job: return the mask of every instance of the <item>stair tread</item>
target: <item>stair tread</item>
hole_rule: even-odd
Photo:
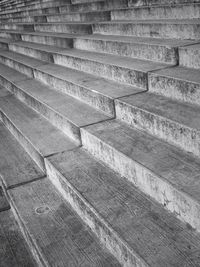
[[[73,267],[82,265],[90,267],[99,266],[112,267],[121,265],[106,250],[101,247],[99,242],[86,225],[81,220],[78,216],[59,194],[48,179],[45,179],[14,189],[8,191],[14,208],[18,213],[20,219],[28,234],[34,241],[34,243],[42,257],[42,261],[44,265],[66,266],[66,264]]]
[[[180,124],[182,124],[188,127],[200,130],[200,107],[189,104],[179,102],[163,96],[154,94],[152,93],[146,93],[142,94],[138,94],[133,96],[125,97],[122,98],[117,101],[122,102],[128,104],[129,106],[133,106],[145,111],[170,120]]]
[[[46,156],[76,147],[77,145],[67,138],[64,134],[36,112],[31,109],[12,95],[0,98],[0,109],[6,116],[19,130],[36,148],[42,155],[42,156]]]
[[[75,57],[86,60],[96,61],[105,64],[109,64],[131,69],[136,70],[140,70],[144,72],[153,71],[151,70],[158,69],[168,67],[169,65],[162,63],[161,63],[150,61],[134,58],[129,58],[121,56],[106,54],[105,53],[93,52],[83,50],[73,49],[68,49],[70,50],[65,50],[58,52],[57,53],[57,54]]]
[[[0,125],[0,159],[1,179],[5,187],[8,188],[14,187],[21,184],[35,180],[45,175],[39,168],[36,164],[31,158],[24,150],[18,142],[6,128],[1,122]]]
[[[4,56],[4,57],[12,59],[18,62],[33,68],[39,66],[44,65],[49,63],[38,59],[36,59],[31,57],[25,56],[21,54],[10,51],[0,51],[0,55]]]
[[[155,71],[152,72],[153,75],[159,75],[167,77],[170,77],[175,79],[179,79],[185,81],[196,83],[200,84],[200,79],[199,70],[186,68],[187,67],[175,66],[177,67],[173,67],[162,70],[162,69]]]
[[[1,238],[0,247],[0,252],[1,266],[8,267],[16,267],[23,266],[34,267],[36,266],[36,262],[34,261],[33,257],[27,247],[27,245],[23,237],[20,229],[17,223],[13,214],[12,210],[9,210],[1,212],[0,217],[0,234]]]
[[[10,207],[10,206],[8,201],[5,195],[1,186],[0,187],[0,212],[5,211],[11,208]],[[2,125],[0,122],[0,132],[2,128]],[[2,175],[2,171],[1,169],[1,173],[0,178]],[[0,156],[2,153],[1,151]]]
[[[116,120],[112,120],[96,125],[96,127],[90,126],[86,127],[85,130],[91,134],[102,140],[127,157],[133,159],[134,161],[155,173],[171,184],[179,190],[187,194],[199,203],[200,203],[200,197],[199,193],[200,187],[199,177],[200,161],[189,153],[186,153],[181,150],[162,141],[142,131],[129,127],[122,123]]]
[[[122,84],[93,75],[79,71],[77,70],[64,67],[53,64],[49,64],[44,67],[43,66],[36,68],[39,70],[48,74],[53,75],[53,76],[79,85],[94,91],[113,98],[117,98],[126,95],[134,94],[142,91],[142,89],[131,86],[129,86]]]
[[[167,39],[162,39],[147,37],[126,36],[109,35],[93,34],[91,35],[83,36],[79,36],[76,38],[81,39],[98,40],[109,41],[113,41],[125,43],[125,42],[132,43],[150,44],[154,45],[171,46],[175,47],[180,46],[188,45],[190,44],[192,45],[197,42],[195,42],[191,40]]]
[[[75,149],[75,150],[61,154],[60,153],[47,159],[54,168],[61,173],[64,178],[64,182],[71,185],[74,189],[78,191],[81,195],[96,211],[108,224],[117,234],[123,240],[122,242],[127,243],[131,250],[144,260],[150,266],[181,266],[186,263],[192,266],[198,266],[200,263],[198,256],[195,252],[200,245],[199,240],[199,235],[190,230],[173,215],[164,210],[161,205],[157,204],[128,182],[120,177],[114,172],[100,163],[82,149]],[[191,250],[187,248],[191,245]]]
[[[72,69],[54,64],[49,64],[46,62],[36,59],[34,59],[24,55],[8,51],[2,53],[0,51],[0,55],[5,56],[9,58],[17,61],[23,64],[25,64],[36,69],[64,80],[80,85],[89,89],[111,97],[116,98],[132,94],[143,91],[143,89],[138,88],[122,84],[109,80],[87,73],[73,69]]]
[[[149,20],[151,19],[145,20],[141,20],[137,19],[139,20],[128,20],[130,21],[124,20],[117,20],[105,22],[98,22],[94,24],[117,24],[115,23],[124,24],[157,24],[191,24],[195,25],[200,23],[200,19],[179,19],[181,20],[173,19],[155,19]]]

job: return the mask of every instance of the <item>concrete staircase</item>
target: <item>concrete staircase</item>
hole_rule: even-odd
[[[1,180],[0,195],[0,266],[44,266],[67,267],[79,266],[171,267],[200,267],[200,0],[55,0],[1,0],[0,5],[0,175]]]

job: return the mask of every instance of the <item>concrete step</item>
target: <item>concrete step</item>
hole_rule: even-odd
[[[200,105],[200,81],[199,70],[190,69],[183,67],[178,66],[170,68],[149,73],[148,76],[149,91],[154,93],[168,97],[172,99],[196,105]]]
[[[200,15],[200,5],[198,4],[193,4],[175,5],[167,4],[165,5],[155,6],[141,7],[127,8],[111,11],[111,19],[114,20],[138,20],[163,19],[195,19],[193,18],[199,19]]]
[[[147,72],[158,69],[166,68],[166,64],[158,63],[136,59],[129,59],[125,57],[116,56],[99,53],[83,51],[74,49],[64,51],[58,52],[53,54],[54,63],[67,67],[103,77],[109,79],[129,85],[135,86],[145,90],[147,89]]]
[[[185,67],[197,69],[200,69],[200,43],[196,44],[178,48],[179,49],[179,59],[180,65]]]
[[[186,263],[189,265],[198,266],[200,262],[198,257],[199,253],[194,252],[198,251],[199,243],[199,235],[175,218],[175,216],[166,211],[161,205],[157,204],[126,180],[121,178],[113,171],[81,149],[76,149],[66,153],[56,155],[48,158],[46,162],[48,176],[52,182],[66,199],[89,226],[100,240],[117,258],[123,266],[150,266],[154,267],[167,266],[181,266]]]
[[[119,83],[107,80],[103,78],[86,73],[53,64],[45,64],[46,62],[15,53],[11,52],[3,51],[0,54],[0,62],[17,70],[27,75],[32,78],[33,77],[47,85],[52,87],[56,90],[63,92],[76,98],[101,111],[105,113],[109,116],[114,116],[115,112],[114,107],[114,99],[125,96],[138,93],[145,90],[140,88],[131,86],[123,85]]]
[[[8,95],[0,98],[0,119],[15,137],[26,151],[33,159],[38,165],[41,169],[45,171],[44,161],[44,157],[63,151],[76,147],[77,145],[69,139],[59,130],[51,124],[44,118],[36,112],[31,109],[26,105],[17,99],[12,95]]]
[[[110,21],[111,19],[111,12],[109,11],[93,11],[87,12],[89,11],[85,12],[77,12],[57,14],[55,16],[54,14],[48,15],[44,15],[36,16],[32,19],[36,22],[49,22],[47,23],[56,22],[91,22],[106,21]]]
[[[32,32],[34,31],[43,32],[63,33],[76,34],[90,34],[92,33],[92,29],[91,24],[81,23],[83,24],[73,22],[75,23],[70,22],[72,23],[41,23],[36,24],[26,23],[14,23],[16,24],[10,23],[4,24],[0,24],[0,29],[3,30],[12,30]]]
[[[0,247],[0,252],[1,266],[8,267],[17,267],[22,266],[37,267],[36,262],[30,252],[27,246],[25,239],[24,239],[18,224],[13,214],[12,210],[8,210],[0,213],[0,234],[1,238]]]
[[[11,203],[19,223],[24,232],[25,239],[33,251],[37,261],[37,266],[82,266],[95,267],[100,266],[111,267],[119,267],[121,266],[109,252],[101,246],[96,237],[92,234],[90,230],[81,220],[69,204],[68,205],[47,179],[43,179],[8,191]]]
[[[122,0],[118,1],[114,0],[110,0],[108,1],[97,1],[82,3],[78,3],[71,5],[64,5],[59,7],[60,13],[71,12],[79,12],[98,11],[103,10],[120,8],[124,8],[128,6],[127,0]]]
[[[165,97],[150,93],[143,93],[132,96],[119,99],[115,101],[116,117],[124,122],[129,124],[130,126],[146,132],[183,149],[184,151],[192,153],[200,158],[200,107],[183,103],[177,102]]]
[[[23,31],[27,32],[25,31],[30,31],[30,32],[34,31],[34,25],[29,23],[14,23],[16,24],[10,23],[6,23],[8,24],[4,23],[4,25],[2,22],[0,25],[0,29],[5,30],[14,30]]]
[[[128,36],[147,37],[159,38],[188,39],[200,39],[200,30],[199,32],[200,24],[200,19],[194,19],[192,20],[159,20],[123,21],[118,21],[106,22],[97,23],[93,25],[93,33],[97,34],[114,35]]]
[[[1,10],[0,14],[4,14],[13,10],[13,12],[15,12],[27,10],[37,9],[44,8],[48,8],[55,7],[65,4],[70,4],[70,0],[69,1],[63,0],[59,0],[57,1],[49,1],[45,2],[37,3],[30,4],[19,7],[13,8],[13,6],[11,6],[8,8],[1,8]]]
[[[106,120],[111,118],[107,116],[93,108],[83,103],[78,100],[63,93],[55,90],[51,87],[47,86],[40,82],[34,79],[30,79],[21,81],[16,83],[10,80],[10,71],[14,72],[10,68],[6,66],[0,65],[3,73],[0,72],[0,83],[6,88],[14,94],[18,99],[22,101],[49,120],[52,124],[63,132],[71,139],[78,144],[81,144],[80,135],[80,128],[89,125],[97,123]]]
[[[13,42],[13,40],[5,38],[0,38],[0,49],[4,49],[8,50],[8,44],[12,42]]]
[[[1,177],[0,175],[1,182],[6,190],[40,179],[45,176],[41,170],[21,146],[19,143],[0,121],[0,152],[1,150],[0,157],[0,161]],[[4,209],[9,206],[5,201],[3,202],[1,198],[0,207],[4,202]],[[0,88],[0,92],[4,89]]]
[[[83,147],[99,160],[104,162],[108,166],[135,185],[139,189],[163,205],[167,209],[173,213],[181,220],[189,224],[198,231],[200,230],[199,217],[200,204],[199,193],[199,178],[200,161],[189,153],[186,153],[181,150],[162,141],[142,131],[136,129],[130,128],[125,124],[121,123],[116,120],[112,120],[92,126],[81,129]]]
[[[72,48],[73,46],[73,40],[81,35],[73,34],[51,33],[47,32],[30,32],[16,31],[12,31],[0,30],[0,38],[9,39],[17,41],[22,40],[26,42],[28,42],[40,44],[49,45],[57,47],[68,48]]]
[[[0,212],[2,212],[10,209],[10,206],[8,201],[3,191],[3,189],[0,185]],[[2,125],[0,122],[0,132],[1,130],[0,135],[2,131]]]
[[[74,48],[82,50],[91,51],[116,55],[147,60],[159,62],[169,64],[178,64],[178,47],[188,45],[194,42],[187,40],[165,39],[152,38],[136,37],[122,36],[106,35],[94,34],[93,35],[83,36],[78,37],[74,39]]]
[[[168,5],[181,4],[196,3],[200,3],[200,1],[198,0],[128,0],[128,6],[132,7],[139,6],[145,6],[162,5]]]
[[[9,45],[9,49],[12,51],[43,60],[56,63],[56,64],[75,69],[96,75],[119,82],[127,84],[136,86],[143,89],[146,89],[147,83],[147,72],[150,71],[167,67],[165,64],[159,63],[155,63],[148,61],[143,61],[135,59],[128,59],[127,57],[123,57],[85,51],[73,49],[60,50],[56,48],[52,48],[48,46],[34,44],[23,42],[17,42]],[[9,55],[9,51],[8,53],[5,55]],[[3,57],[5,56],[3,53]]]

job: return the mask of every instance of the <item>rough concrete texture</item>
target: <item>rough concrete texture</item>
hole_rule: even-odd
[[[200,267],[200,182],[200,77],[199,73],[200,61],[200,0],[81,0],[1,0],[0,5],[0,179],[0,265],[8,267],[15,266],[37,266],[94,266],[109,267],[113,266],[136,267]],[[25,241],[32,254],[27,253],[23,245]],[[9,241],[11,227],[15,242]],[[4,222],[1,215],[6,214]],[[9,257],[13,249],[13,258]],[[10,224],[5,228],[8,219]],[[19,225],[13,219],[13,214]]]

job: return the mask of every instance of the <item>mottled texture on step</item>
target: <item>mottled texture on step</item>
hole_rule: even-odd
[[[30,77],[33,77],[33,70],[35,67],[47,64],[47,62],[40,60],[36,59],[26,56],[16,53],[9,51],[0,51],[0,62],[12,68],[21,72]]]
[[[194,70],[187,68],[181,67],[177,66],[179,67],[175,67],[162,70],[154,71],[148,74],[149,75],[148,80],[149,87],[149,91],[155,93],[181,101],[190,103],[200,105],[200,76],[198,70]]]
[[[92,32],[92,28],[91,24],[69,23],[45,23],[43,24],[35,24],[34,27],[35,31],[44,32],[65,33],[76,34],[91,34]]]
[[[20,229],[16,221],[12,212],[12,210],[8,210],[1,213],[0,214],[0,265],[3,267],[20,267],[18,266],[37,267],[36,263],[33,258],[23,237]]]
[[[44,176],[43,172],[40,170],[36,164],[24,150],[21,146],[8,130],[5,127],[1,122],[0,124],[0,152],[1,150],[0,157],[0,176],[3,183],[6,188],[10,188],[35,180]]]
[[[26,236],[28,240],[32,239],[32,247],[34,247],[41,260],[37,263],[47,266],[68,266],[72,267],[79,266],[86,266],[94,267],[98,266],[107,267],[118,267],[121,265],[104,249],[103,249],[96,238],[89,229],[75,213],[72,209],[61,197],[47,178],[16,189],[9,190],[9,194],[14,208],[18,214],[21,225],[25,228]]]
[[[200,5],[198,4],[188,4],[184,5],[174,5],[173,7],[170,5],[141,7],[129,9],[122,9],[111,11],[111,20],[135,20],[139,19],[143,20],[150,19],[190,19],[199,18],[200,16]]]
[[[167,39],[150,38],[138,37],[117,36],[109,35],[102,35],[94,34],[90,36],[84,36],[78,37],[74,39],[74,48],[90,51],[112,54],[116,55],[155,61],[172,64],[177,64],[178,58],[178,51],[177,46],[193,43],[187,40],[181,41],[183,40]]]
[[[49,62],[53,62],[53,58],[52,53],[57,52],[62,49],[58,47],[54,46],[52,46],[40,44],[28,42],[19,42],[15,43],[9,44],[9,50],[14,52],[26,55],[30,57],[32,57],[45,61]]]
[[[10,206],[6,197],[1,186],[0,187],[0,212],[6,211],[6,210],[10,209]],[[2,176],[2,170],[0,170],[0,179]],[[1,123],[0,122],[0,132],[2,127]],[[2,153],[2,151],[0,146],[0,152],[1,150],[0,156]],[[2,213],[0,213],[0,218],[2,215]],[[1,262],[1,258],[0,260]]]
[[[63,195],[72,205],[78,213],[90,226],[95,233],[120,261],[125,266],[178,266],[182,266],[185,264],[197,267],[200,263],[199,254],[195,252],[200,248],[199,240],[199,236],[173,216],[134,187],[130,183],[116,175],[117,174],[101,164],[91,156],[81,149],[77,149],[69,152],[56,155],[51,157],[46,160],[47,166],[47,171],[50,179]]]
[[[24,24],[26,23],[22,24],[18,23],[17,25],[17,23],[13,24],[14,23],[9,23],[5,24],[1,23],[0,25],[0,29],[9,30],[13,30],[28,31],[34,31],[34,25],[32,24]]]
[[[62,14],[46,16],[47,23],[48,22],[91,22],[106,21],[110,21],[111,19],[111,12],[109,11],[92,11],[92,12],[70,13],[65,13],[67,14],[62,13]]]
[[[107,22],[97,23],[93,25],[93,33],[103,34],[108,35],[113,34],[111,35],[134,36],[143,37],[164,38],[187,39],[200,39],[200,19],[194,19],[192,20],[162,20],[128,21],[123,21]]]
[[[8,96],[0,99],[1,119],[14,136],[17,138],[20,143],[41,168],[44,169],[43,157],[47,156],[76,147],[77,145],[69,140],[61,131],[56,128],[46,120],[40,115],[28,107],[20,101],[13,96]]]
[[[4,97],[10,95],[11,94],[6,88],[1,85],[0,84],[0,97]],[[3,83],[0,82],[0,83],[1,84]],[[0,80],[1,81],[1,77]],[[0,67],[1,67],[1,66],[0,65]]]
[[[119,100],[116,100],[116,113],[117,118],[127,123],[131,126],[143,130],[185,150],[185,151],[190,152],[199,157],[200,157],[200,109],[198,106],[194,106],[177,102],[165,97],[160,96],[155,94],[147,93],[142,94],[138,94],[133,97],[132,96],[123,98]]]
[[[146,6],[159,5],[167,5],[180,4],[195,3],[199,3],[199,0],[128,0],[128,5],[131,6],[135,7],[136,6],[144,6],[148,5]]]
[[[49,64],[44,66],[39,67],[34,71],[34,75],[36,79],[38,79],[48,85],[51,85],[54,89],[59,90],[72,96],[77,98],[82,101],[104,112],[109,115],[114,116],[114,106],[113,99],[122,96],[138,93],[143,90],[131,86],[127,86],[104,79],[100,77],[89,74],[75,70],[58,66],[54,64]]]
[[[188,223],[200,232],[200,199],[199,192],[200,188],[199,177],[200,162],[189,154],[185,154],[182,150],[177,149],[152,136],[138,130],[127,127],[126,125],[114,120],[96,125],[96,127],[91,126],[81,129],[83,147],[84,147],[98,159],[101,160],[124,177],[125,177],[141,190],[152,197],[168,209],[173,212],[182,220]]]
[[[180,65],[185,67],[197,69],[199,70],[200,68],[200,43],[192,45],[191,46],[179,47],[179,63]]]
[[[21,37],[21,38],[23,41],[36,43],[47,45],[55,46],[65,48],[72,48],[73,44],[73,38],[77,37],[75,36],[77,35],[67,34],[61,34],[53,33],[55,34],[43,32],[41,34],[40,32],[34,33],[26,33],[22,32]],[[1,36],[1,31],[0,34]]]
[[[165,64],[157,63],[135,59],[130,59],[123,57],[108,55],[103,53],[99,53],[83,51],[74,49],[70,49],[62,52],[54,53],[53,57],[55,63],[64,66],[82,71],[96,75],[119,82],[127,84],[136,86],[142,89],[147,89],[147,72],[157,69],[165,68],[166,66]]]

